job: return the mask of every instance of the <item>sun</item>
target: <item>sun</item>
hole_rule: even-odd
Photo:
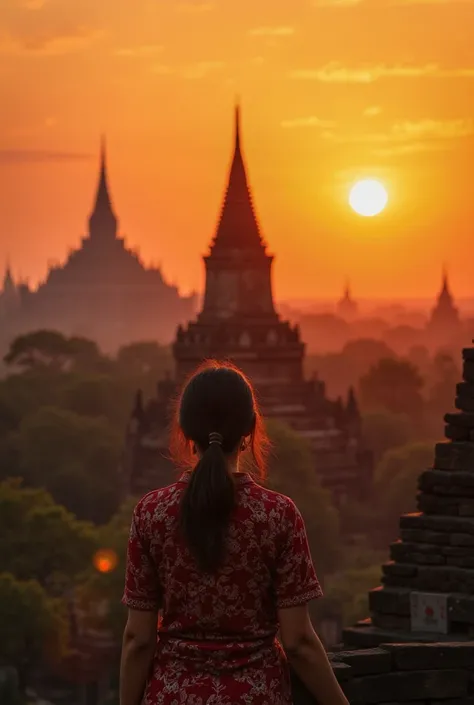
[[[381,213],[387,205],[388,201],[388,194],[384,185],[379,181],[375,179],[365,179],[359,181],[354,184],[350,191],[349,198],[349,203],[353,210],[358,214],[365,217],[372,217]]]

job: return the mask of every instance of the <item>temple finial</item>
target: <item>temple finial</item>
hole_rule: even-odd
[[[235,145],[236,149],[240,149],[240,144],[241,138],[240,140],[241,117],[241,113],[240,100],[238,95],[236,98],[234,111],[235,113]]]
[[[91,237],[110,238],[115,238],[117,231],[117,219],[113,210],[108,186],[107,171],[107,159],[105,134],[102,133],[100,141],[100,159],[99,178],[95,201],[92,213],[89,221]]]

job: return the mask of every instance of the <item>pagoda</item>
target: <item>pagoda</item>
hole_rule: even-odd
[[[362,498],[370,486],[372,459],[364,446],[360,425],[360,417],[354,393],[350,391],[347,402],[327,399],[324,383],[316,378],[305,380],[303,369],[305,346],[301,339],[299,328],[280,318],[275,308],[272,290],[272,255],[268,253],[254,206],[242,149],[240,111],[238,105],[235,109],[234,146],[223,202],[214,238],[204,259],[206,279],[202,309],[196,319],[178,327],[173,347],[176,377],[160,382],[156,397],[145,405],[139,393],[129,426],[124,460],[130,491],[137,495],[172,477],[166,457],[169,400],[183,381],[202,361],[210,358],[231,360],[249,376],[256,387],[264,416],[284,422],[308,441],[314,454],[315,472],[337,497],[348,494]]]
[[[357,316],[358,312],[358,307],[357,303],[352,296],[352,294],[349,282],[346,282],[344,290],[343,295],[337,304],[336,310],[338,315],[342,318],[348,321],[353,320]]]
[[[447,270],[444,267],[442,278],[442,285],[435,305],[431,313],[427,326],[427,332],[428,338],[432,345],[441,346],[448,346],[459,343],[463,332],[459,312],[454,300],[449,283]]]
[[[187,320],[195,312],[195,296],[181,296],[177,288],[167,283],[160,269],[146,266],[137,252],[126,246],[125,238],[119,236],[119,223],[110,193],[105,142],[103,138],[101,148],[98,182],[92,209],[88,221],[88,234],[82,238],[79,248],[71,250],[65,263],[50,268],[44,281],[33,291],[28,288],[20,290],[20,307],[7,323],[13,329],[27,332],[39,328],[57,329],[67,335],[77,335],[94,339],[104,350],[113,352],[121,345],[130,342],[157,339],[164,343],[171,342],[178,322]]]
[[[417,512],[403,515],[400,519],[400,538],[390,546],[390,559],[382,567],[382,585],[369,592],[370,617],[345,630],[344,641],[347,646],[360,648],[373,647],[382,643],[421,642],[458,642],[474,640],[474,346],[463,350],[463,378],[453,391],[456,411],[445,415],[445,441],[435,444],[433,464],[429,469],[420,468],[418,485]]]

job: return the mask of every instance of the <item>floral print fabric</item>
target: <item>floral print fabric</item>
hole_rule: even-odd
[[[136,506],[131,526],[123,602],[131,609],[161,611],[153,670],[147,684],[142,705],[289,705],[291,699],[288,668],[284,654],[276,638],[278,627],[277,609],[306,603],[322,594],[310,555],[304,523],[298,510],[289,498],[261,487],[247,474],[236,474],[237,504],[229,529],[226,560],[217,573],[208,576],[199,571],[178,530],[180,499],[190,475],[185,473],[174,485],[148,493]]]

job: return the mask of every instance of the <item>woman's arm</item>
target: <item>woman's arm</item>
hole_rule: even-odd
[[[128,618],[123,637],[120,676],[120,705],[140,705],[144,692],[155,652],[157,636],[157,611],[141,611],[129,609]]]
[[[335,676],[325,650],[311,623],[307,605],[279,609],[279,617],[281,640],[291,666],[304,684],[317,700],[319,705],[349,705],[348,701],[341,688]]]

